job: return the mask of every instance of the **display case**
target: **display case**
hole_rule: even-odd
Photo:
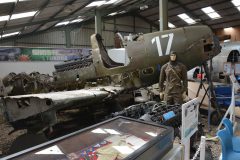
[[[172,148],[173,144],[173,128],[159,125],[136,120],[123,117],[114,118],[67,135],[51,141],[31,148],[9,156],[3,159],[34,160],[81,160],[119,160],[124,159],[128,160],[137,159],[141,160],[160,159]]]

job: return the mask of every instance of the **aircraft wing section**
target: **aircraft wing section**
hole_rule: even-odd
[[[34,94],[14,96],[8,96],[2,98],[3,104],[3,108],[8,121],[12,122],[23,119],[48,111],[54,110],[58,110],[63,108],[75,106],[76,107],[80,107],[86,105],[90,105],[94,103],[99,102],[112,97],[120,93],[124,89],[123,87],[106,86],[102,87],[96,87],[85,89],[71,91],[55,92],[48,93]]]

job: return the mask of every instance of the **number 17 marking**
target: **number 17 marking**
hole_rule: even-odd
[[[173,33],[169,33],[169,34],[162,35],[161,38],[162,39],[169,37],[167,45],[166,53],[164,55],[163,53],[161,43],[160,38],[159,36],[155,37],[151,40],[153,45],[156,41],[156,43],[157,47],[159,56],[168,55],[170,54],[170,50],[171,48],[174,35]]]

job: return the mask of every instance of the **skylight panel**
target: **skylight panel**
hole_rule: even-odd
[[[183,13],[184,14],[179,14],[178,17],[179,17],[183,20],[189,24],[193,24],[197,22],[196,21],[189,17],[187,14]]]
[[[62,26],[67,25],[71,22],[69,21],[63,21],[65,22],[60,22],[55,25],[56,26]]]
[[[183,20],[189,24],[194,24],[196,22],[192,19],[191,18]]]
[[[17,35],[21,32],[17,31],[19,32],[14,32],[6,34],[4,34],[3,33],[2,38],[12,36]]]
[[[215,19],[221,18],[221,16],[211,7],[207,7],[200,9],[210,17],[210,18]]]
[[[35,15],[37,11],[32,11],[30,12],[26,12],[22,13],[14,14],[11,16],[11,20],[16,19],[28,17],[31,17]]]
[[[208,16],[213,19],[217,19],[222,17],[218,14],[219,13],[214,12],[213,13],[209,13]]]
[[[232,0],[232,3],[235,4],[233,5],[237,7],[240,6],[240,0]]]
[[[4,16],[0,16],[0,21],[8,21],[8,20],[10,16],[8,15]]]
[[[185,13],[177,15],[182,19],[186,19],[191,18],[186,14]]]
[[[169,22],[168,25],[169,28],[176,28],[176,26]]]
[[[207,7],[200,9],[207,14],[210,13],[215,12],[215,10],[211,7]]]
[[[86,6],[87,7],[93,7],[97,6],[98,7],[104,4],[105,3],[107,2],[105,1],[95,1]]]

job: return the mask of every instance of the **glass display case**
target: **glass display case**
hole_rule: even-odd
[[[173,146],[173,129],[169,127],[159,125],[136,120],[123,117],[117,117],[89,127],[48,142],[31,148],[17,153],[4,158],[5,159],[32,160],[79,160],[106,160],[139,159],[146,160],[155,159],[159,159],[165,155]]]

